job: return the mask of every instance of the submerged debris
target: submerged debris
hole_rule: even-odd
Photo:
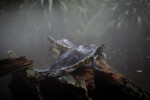
[[[100,68],[102,70],[96,71],[95,71],[91,68],[92,64],[91,61],[89,64],[85,65],[78,69],[70,73],[60,77],[47,77],[46,74],[41,74],[44,76],[39,76],[43,78],[37,78],[36,76],[36,79],[39,85],[39,92],[43,99],[43,100],[47,100],[49,99],[54,100],[58,100],[60,99],[58,96],[62,97],[60,98],[63,99],[70,99],[75,98],[75,100],[80,100],[95,99],[93,100],[107,99],[112,98],[113,100],[117,99],[118,100],[149,100],[150,94],[144,90],[139,86],[129,79],[116,71],[109,66],[104,60],[100,60],[96,61],[96,66]],[[31,80],[35,79],[35,77],[30,78]],[[39,77],[38,74],[33,74],[35,75]],[[32,82],[35,83],[35,82],[36,81]],[[67,96],[62,96],[65,95]]]
[[[110,99],[116,100],[114,99],[121,100],[149,100],[150,94],[141,87],[139,86],[129,79],[116,71],[109,66],[104,60],[98,60],[96,61],[96,65],[100,70],[95,71],[92,67],[91,68],[92,64],[90,61],[88,64],[82,66],[76,70],[64,76],[56,77],[49,77],[48,78],[47,73],[43,72],[44,73],[39,73],[33,69],[29,67],[26,71],[26,75],[23,71],[19,73],[15,73],[15,77],[14,77],[12,82],[10,85],[11,89],[14,93],[13,96],[19,99],[14,99],[17,100],[23,99],[22,97],[18,97],[18,94],[19,95],[23,96],[28,94],[29,92],[31,97],[33,98],[37,98],[33,100],[58,100],[63,99],[72,100],[70,99],[79,100],[86,100],[91,99],[95,100],[106,99]],[[32,61],[27,61],[26,62],[25,57],[17,57],[19,58],[12,59],[8,58],[3,60],[0,60],[0,64],[3,65],[7,64],[3,62],[8,61],[10,65],[14,67],[13,71],[19,68],[20,67],[15,67],[13,66],[18,64],[17,63],[15,63],[19,61],[23,69],[26,68],[27,65],[30,66],[32,65]],[[21,91],[22,89],[28,91]],[[28,98],[30,96],[28,96],[24,98]],[[7,71],[10,72],[11,70]],[[25,62],[27,63],[22,63]],[[12,67],[7,67],[10,68]]]
[[[140,69],[136,70],[136,72],[140,73],[144,71],[141,70]]]

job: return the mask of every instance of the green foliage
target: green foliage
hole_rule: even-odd
[[[143,27],[145,27],[145,25],[150,26],[150,1],[148,0],[105,0],[96,1],[92,1],[97,3],[94,5],[91,1],[87,0],[59,0],[60,4],[57,8],[60,8],[62,11],[64,15],[64,22],[68,30],[68,32],[73,34],[73,37],[77,37],[82,36],[82,38],[84,37],[88,37],[93,36],[97,37],[97,35],[98,33],[100,37],[103,34],[107,33],[107,30],[112,29],[117,29],[124,30],[128,29],[130,30],[131,28],[135,29],[135,28],[139,29]],[[94,6],[95,7],[91,7],[93,4]]]
[[[120,29],[134,27],[141,28],[143,24],[144,25],[150,25],[150,1],[148,0],[118,0],[120,1],[116,0],[112,0],[110,1],[105,2],[111,5],[110,6],[111,11],[115,14],[112,17],[112,19],[109,24],[112,28],[116,28]]]
[[[53,28],[52,26],[55,24],[52,17],[57,17],[53,15],[55,14],[53,13],[60,13],[60,16],[62,16],[62,19],[59,19],[66,28],[67,32],[76,38],[79,37],[85,38],[88,37],[99,37],[104,34],[105,34],[111,29],[117,29],[122,30],[130,29],[134,27],[138,28],[139,29],[143,27],[148,26],[150,27],[150,1],[148,0],[92,0],[94,1],[88,0],[23,0],[22,4],[21,2],[20,4],[22,8],[27,7],[31,9],[36,8],[44,8],[47,12],[47,14],[43,15],[47,18],[51,18],[52,19],[47,19],[48,21],[49,28]],[[0,3],[1,6],[4,6],[5,4],[9,5],[8,0],[1,0]],[[36,18],[30,18],[32,19],[30,20],[34,19]],[[33,25],[36,26],[38,25]]]

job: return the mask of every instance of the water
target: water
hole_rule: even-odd
[[[75,45],[90,44],[94,44],[98,46],[104,44],[108,45],[104,52],[108,55],[106,60],[110,65],[121,73],[130,78],[146,89],[150,91],[150,80],[149,76],[150,68],[149,69],[150,61],[149,57],[150,53],[150,29],[146,21],[149,21],[150,16],[147,14],[149,10],[149,1],[144,1],[142,5],[134,6],[138,0],[133,4],[129,1],[123,1],[127,3],[121,3],[113,1],[110,3],[105,2],[102,0],[89,0],[82,2],[73,2],[73,0],[68,1],[62,0],[61,2],[58,0],[50,2],[46,0],[38,0],[35,2],[27,2],[28,0],[19,1],[19,0],[8,2],[6,0],[2,2],[0,8],[0,59],[7,57],[7,51],[11,50],[15,52],[17,56],[25,56],[29,59],[34,60],[34,68],[49,68],[51,61],[51,55],[49,52],[49,47],[50,45],[47,36],[50,36],[57,40],[66,39],[72,41]],[[44,1],[42,5],[40,1]],[[123,4],[130,4],[128,6]],[[140,15],[146,16],[144,18]],[[145,11],[144,13],[140,11]],[[133,10],[133,8],[137,10]]]

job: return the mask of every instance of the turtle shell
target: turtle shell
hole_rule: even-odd
[[[52,37],[48,36],[48,39],[50,43],[51,43],[53,44],[49,47],[51,47],[55,46],[57,48],[61,50],[62,49],[66,49],[64,50],[69,49],[75,46],[72,42],[66,39],[56,40],[55,41]]]
[[[75,70],[90,60],[91,58],[95,53],[97,49],[97,46],[93,45],[79,45],[81,46],[74,47],[68,50],[59,57],[50,68],[49,73],[55,76],[62,75],[68,73],[69,73]]]
[[[63,39],[55,41],[57,42],[61,45],[68,48],[71,48],[75,46],[72,42],[66,39]]]

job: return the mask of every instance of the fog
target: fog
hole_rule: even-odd
[[[49,52],[49,43],[46,36],[50,36],[57,40],[58,39],[66,38],[74,43],[79,45],[84,44],[93,44],[98,43],[96,44],[101,45],[100,42],[104,44],[107,40],[104,41],[99,39],[101,32],[97,32],[97,31],[102,30],[105,26],[101,22],[106,20],[105,16],[101,16],[101,18],[95,18],[92,23],[85,28],[87,29],[81,28],[84,26],[79,24],[83,24],[91,18],[94,16],[88,15],[90,16],[86,15],[86,17],[78,19],[79,17],[83,17],[78,15],[79,11],[79,8],[75,8],[79,5],[75,4],[75,5],[70,3],[72,7],[75,7],[70,10],[66,8],[67,10],[64,15],[60,8],[55,7],[51,8],[47,7],[48,3],[44,5],[41,1],[41,6],[37,5],[36,6],[38,7],[32,7],[31,9],[32,4],[16,3],[13,4],[5,10],[6,9],[1,9],[0,20],[1,18],[0,25],[0,45],[1,47],[0,52],[0,57],[1,59],[7,57],[7,51],[10,50],[14,51],[17,55],[18,56],[25,56],[29,59],[33,59],[35,63],[43,64],[47,64],[48,67],[50,62],[51,56]],[[75,13],[70,12],[74,9],[76,9]],[[96,23],[96,19],[100,19],[98,23]],[[96,17],[100,17],[99,15]],[[57,5],[57,1],[56,4],[54,5]],[[83,13],[82,11],[81,14]],[[46,65],[41,65],[44,66]]]
[[[137,82],[141,85],[148,90],[150,90],[150,82],[149,75],[150,68],[148,68],[150,65],[149,61],[150,55],[150,49],[149,44],[150,42],[149,27],[146,21],[150,17],[146,16],[147,11],[143,12],[143,20],[140,16],[141,14],[141,10],[144,4],[149,4],[149,2],[143,3],[141,7],[138,3],[138,7],[136,8],[137,12],[135,11],[134,6],[130,5],[125,10],[126,4],[119,5],[119,3],[111,2],[113,4],[104,3],[104,1],[110,1],[108,0],[93,0],[81,1],[73,2],[73,0],[63,0],[55,0],[38,0],[30,3],[22,2],[17,3],[17,1],[7,6],[1,7],[0,18],[0,59],[7,58],[7,50],[13,50],[17,56],[26,56],[27,59],[34,60],[34,67],[49,67],[51,63],[51,56],[49,52],[49,46],[50,44],[46,36],[50,36],[57,40],[60,39],[65,38],[71,41],[76,45],[87,44],[95,44],[99,46],[103,44],[108,45],[105,51],[107,55],[106,61],[114,68]],[[137,71],[141,70],[142,72]]]

